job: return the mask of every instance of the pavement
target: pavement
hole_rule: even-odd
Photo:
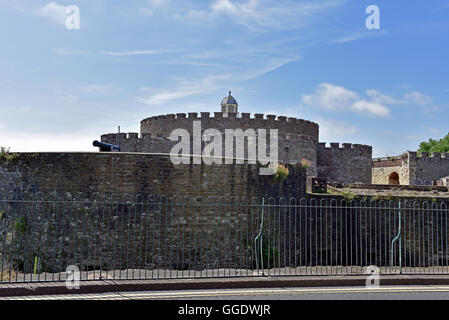
[[[99,294],[135,292],[175,291],[198,290],[223,290],[236,289],[305,288],[360,287],[365,289],[367,276],[300,276],[286,277],[252,277],[230,278],[179,279],[165,280],[118,280],[82,281],[79,289],[68,289],[64,282],[51,282],[17,283],[0,284],[0,299],[8,297],[29,297],[63,295],[74,295]],[[380,276],[379,284],[383,288],[387,286],[449,286],[449,276],[445,275],[396,275],[392,276]]]
[[[284,288],[230,289],[194,290],[120,292],[88,294],[48,295],[30,296],[23,296],[3,297],[2,300],[165,300],[183,300],[232,300],[240,302],[250,300],[276,301],[289,300],[449,300],[449,286],[383,286],[378,288],[356,287],[341,287],[307,288],[300,287]]]

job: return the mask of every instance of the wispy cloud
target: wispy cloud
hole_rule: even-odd
[[[173,100],[181,99],[190,96],[213,91],[220,87],[220,83],[224,81],[228,81],[232,79],[232,75],[228,74],[223,74],[219,75],[213,75],[194,81],[191,79],[184,79],[180,80],[178,86],[172,90],[169,91],[165,90],[152,95],[146,98],[137,97],[139,102],[150,105],[159,105],[167,102]]]
[[[381,36],[387,34],[386,30],[377,30],[374,32],[361,32],[348,34],[338,37],[336,40],[332,40],[331,43],[346,43],[358,40],[375,37]]]
[[[83,86],[80,88],[83,92],[91,94],[105,94],[110,92],[119,90],[119,88],[115,86],[109,85],[90,84],[90,85]]]
[[[437,128],[425,126],[424,128],[433,134],[439,134],[443,131]]]
[[[266,1],[254,0],[239,1],[223,0],[215,0],[210,6],[208,10],[190,10],[187,15],[188,18],[199,19],[206,21],[222,16],[227,17],[240,24],[254,30],[259,30],[262,28],[287,29],[295,29],[306,25],[309,17],[327,10],[334,7],[342,5],[345,1],[341,0],[309,1],[300,1],[270,0]]]
[[[417,104],[421,106],[427,106],[431,104],[433,102],[431,97],[421,93],[422,92],[414,91],[413,92],[407,93],[404,96],[404,98]]]
[[[391,96],[384,94],[377,90],[373,89],[370,89],[365,91],[366,95],[371,98],[373,102],[380,104],[391,104],[389,105],[398,104],[403,104],[404,102],[403,100],[395,98]]]
[[[2,86],[6,85],[15,81],[15,79],[13,78],[9,78],[9,79],[2,81],[0,81],[0,86]]]
[[[153,16],[155,11],[166,5],[171,1],[169,0],[147,0],[146,6],[139,9],[139,13],[142,15],[147,16]]]
[[[118,51],[120,52],[112,51],[101,51],[100,53],[102,54],[114,56],[124,56],[145,55],[149,55],[164,54],[178,52],[182,51],[180,50],[176,50],[165,49],[161,50],[145,50],[125,51]]]
[[[293,58],[271,58],[265,57],[265,61],[255,63],[255,67],[251,66],[249,68],[246,66],[242,67],[222,73],[216,73],[199,78],[185,78],[177,80],[178,84],[173,89],[167,90],[163,90],[145,98],[137,97],[137,100],[142,103],[150,105],[158,105],[166,103],[166,102],[204,93],[209,93],[220,88],[229,87],[230,84],[235,85],[241,82],[253,79],[275,70],[291,62],[299,60],[299,57]],[[145,87],[140,89],[142,90],[155,89]]]

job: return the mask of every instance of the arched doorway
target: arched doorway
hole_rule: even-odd
[[[389,181],[388,184],[393,185],[399,185],[399,176],[397,172],[392,172],[394,173],[391,173],[389,177]]]

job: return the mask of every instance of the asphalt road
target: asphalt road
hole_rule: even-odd
[[[449,286],[383,286],[379,288],[353,287],[311,288],[283,288],[247,289],[194,290],[164,291],[128,292],[109,293],[99,294],[67,295],[44,296],[10,297],[1,299],[8,300],[88,300],[155,300],[159,299],[166,300],[250,300],[254,299],[261,300],[397,300],[449,300]]]

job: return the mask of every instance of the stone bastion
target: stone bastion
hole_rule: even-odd
[[[172,132],[177,129],[187,130],[192,138],[193,144],[193,125],[195,121],[201,122],[201,131],[214,128],[224,134],[226,129],[236,130],[240,129],[244,132],[248,129],[254,129],[258,137],[258,129],[265,129],[268,138],[270,129],[278,129],[278,153],[279,161],[285,163],[300,163],[302,159],[307,159],[310,163],[307,174],[316,177],[317,169],[317,147],[319,132],[319,124],[309,121],[290,117],[271,115],[255,114],[252,118],[250,113],[243,113],[239,116],[235,113],[228,113],[226,118],[222,112],[215,112],[212,118],[209,112],[201,112],[199,117],[198,113],[184,113],[161,115],[148,118],[141,121],[140,137],[138,133],[105,134],[101,136],[101,142],[120,145],[121,151],[128,152],[170,153],[171,148],[178,142],[170,141],[169,137]],[[247,142],[245,142],[245,159],[247,156]],[[267,142],[267,150],[270,142]]]

